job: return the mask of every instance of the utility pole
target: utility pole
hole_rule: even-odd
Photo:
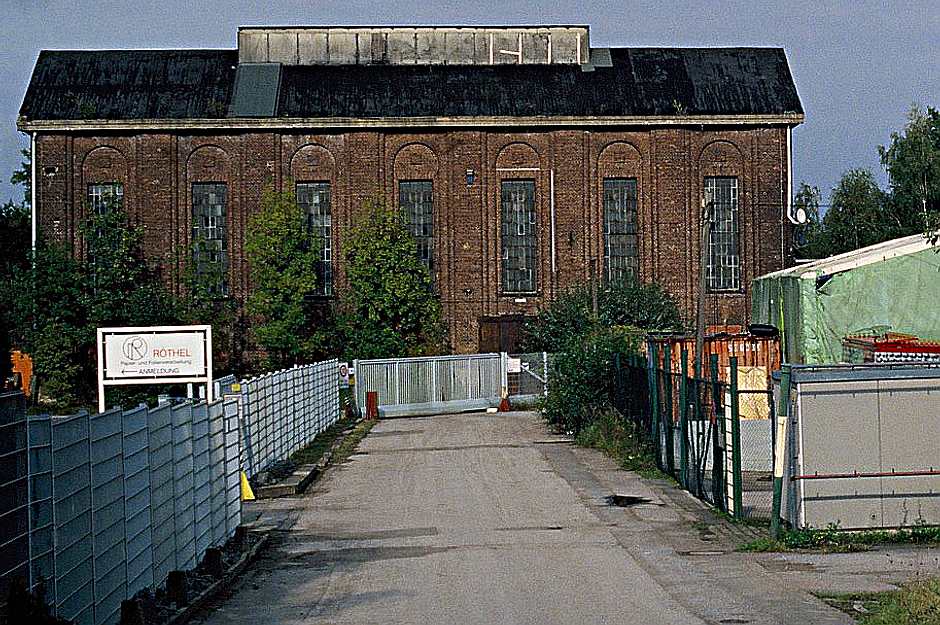
[[[705,320],[706,268],[708,243],[712,225],[713,202],[709,193],[701,199],[702,211],[701,216],[702,220],[701,229],[700,262],[697,300],[696,337],[694,360],[694,376],[699,379],[702,375],[703,346],[704,340]]]

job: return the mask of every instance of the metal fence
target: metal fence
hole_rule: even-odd
[[[742,390],[738,388],[737,359],[731,356],[728,382],[720,378],[718,354],[711,355],[702,372],[690,371],[690,360],[685,350],[679,355],[680,371],[676,372],[668,345],[660,358],[654,345],[648,361],[638,357],[618,356],[615,360],[611,400],[618,411],[649,435],[659,469],[676,479],[681,486],[697,497],[739,518],[770,519],[772,507],[772,472],[773,444],[771,432],[772,418],[741,418],[754,415],[765,416],[773,404],[770,391]]]
[[[507,385],[504,354],[492,353],[488,354],[459,355],[392,359],[355,360],[357,401],[364,407],[366,392],[377,391],[379,406],[401,406],[407,411],[412,407],[428,406],[442,410],[480,407],[499,402],[502,391]]]
[[[27,438],[24,394],[20,392],[0,394],[0,603],[8,596],[12,581],[18,577],[27,579],[29,558],[27,464]]]
[[[288,459],[291,454],[305,446],[319,434],[340,419],[338,360],[330,360],[267,374],[241,382],[243,455],[242,466],[248,477],[253,477],[277,463]]]
[[[507,366],[507,385],[509,397],[520,399],[534,399],[544,396],[547,391],[550,359],[550,355],[544,352],[536,352],[534,353],[510,354],[508,358],[518,360],[518,371],[513,371],[514,366]]]
[[[81,625],[115,624],[119,622],[121,602],[143,589],[163,585],[170,571],[194,568],[209,546],[222,544],[233,534],[241,518],[237,398],[229,398],[208,404],[204,402],[109,411],[93,415],[83,412],[70,416],[32,416],[27,420],[29,463],[29,584],[34,591],[43,590],[56,615]]]

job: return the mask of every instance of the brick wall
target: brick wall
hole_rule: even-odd
[[[265,183],[283,187],[293,181],[327,181],[331,183],[336,284],[341,288],[344,278],[342,255],[344,239],[363,201],[374,197],[397,205],[397,180],[433,180],[436,279],[448,321],[452,343],[459,352],[477,350],[480,317],[531,313],[566,286],[586,280],[592,265],[603,268],[602,184],[605,177],[637,178],[640,279],[660,283],[678,298],[685,312],[694,315],[700,241],[699,230],[703,176],[730,175],[739,177],[739,242],[743,287],[741,292],[707,295],[708,323],[745,322],[749,303],[748,285],[754,276],[784,267],[790,232],[783,212],[786,195],[786,128],[705,130],[666,128],[597,132],[574,130],[515,132],[460,130],[421,133],[384,131],[333,134],[255,133],[185,135],[166,133],[103,136],[48,134],[37,137],[38,204],[42,236],[69,242],[78,256],[85,248],[77,227],[85,213],[85,195],[89,183],[117,181],[125,184],[125,203],[130,216],[143,227],[147,254],[163,263],[167,277],[178,286],[191,239],[191,189],[194,182],[225,182],[229,189],[228,220],[232,296],[243,300],[249,288],[243,250],[246,218],[256,210]],[[538,293],[524,299],[501,293],[499,181],[514,178],[535,179],[538,229]],[[556,272],[552,271],[550,171],[554,171]],[[466,185],[466,170],[474,170],[474,184]]]

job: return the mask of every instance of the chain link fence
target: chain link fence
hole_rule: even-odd
[[[685,489],[697,497],[738,518],[769,520],[772,514],[773,404],[771,392],[766,390],[742,390],[737,387],[737,358],[730,357],[729,380],[720,379],[717,355],[712,355],[700,374],[688,370],[689,355],[682,349],[679,373],[674,370],[668,348],[661,361],[657,356],[649,360],[662,366],[652,366],[644,359],[634,356],[620,356],[615,359],[612,401],[619,412],[649,434],[659,469],[671,476]]]

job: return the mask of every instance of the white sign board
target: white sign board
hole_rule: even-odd
[[[349,385],[349,367],[347,363],[339,363],[340,388],[347,388]]]
[[[142,327],[98,328],[98,342],[99,412],[105,411],[104,387],[111,385],[205,383],[207,387],[207,400],[212,402],[212,346],[211,326],[166,326]]]
[[[521,358],[510,358],[512,357],[506,359],[507,365],[507,373],[520,373],[522,370],[522,363]]]

